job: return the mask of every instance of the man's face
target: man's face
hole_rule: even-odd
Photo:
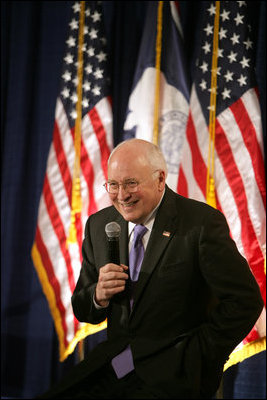
[[[120,184],[118,194],[109,194],[112,203],[125,220],[140,224],[144,222],[147,217],[157,205],[160,199],[165,186],[165,175],[163,171],[154,172],[153,170],[144,157],[137,154],[129,153],[125,151],[118,150],[112,157],[109,164],[108,171],[108,181],[121,184],[133,180],[138,181],[137,192],[131,192],[129,191]]]

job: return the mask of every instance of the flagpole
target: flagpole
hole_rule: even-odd
[[[76,113],[75,128],[74,141],[75,155],[73,175],[72,186],[72,192],[71,215],[71,222],[69,231],[69,235],[67,239],[67,245],[70,243],[77,243],[77,234],[75,225],[77,213],[79,215],[81,212],[81,200],[80,177],[80,163],[81,141],[81,131],[82,109],[82,94],[83,72],[83,52],[84,30],[85,6],[85,1],[81,1],[80,4],[79,32],[78,55],[78,61],[77,76],[78,80],[77,89],[77,96]]]
[[[159,128],[159,123],[158,125],[159,118],[159,114],[160,92],[160,75],[161,61],[162,39],[162,19],[163,1],[159,1],[158,3],[157,26],[156,49],[156,59],[155,66],[156,70],[155,85],[155,92],[154,115],[153,138],[153,143],[157,145],[158,144]]]
[[[216,107],[217,85],[217,76],[218,54],[218,47],[219,27],[220,5],[220,1],[216,1],[216,10],[214,20],[213,46],[212,59],[211,82],[210,104],[209,119],[209,148],[208,152],[207,173],[207,180],[206,195],[207,203],[215,208],[216,208],[215,188],[214,171],[214,155],[215,141],[216,119]]]
[[[80,1],[79,33],[78,52],[78,61],[77,76],[78,80],[77,89],[77,97],[76,112],[75,129],[74,140],[75,156],[73,173],[72,188],[71,218],[71,222],[69,231],[69,235],[67,239],[67,246],[71,243],[77,243],[76,218],[77,216],[80,217],[82,205],[80,181],[80,165],[81,143],[81,132],[82,110],[82,95],[83,73],[83,53],[84,31],[85,9],[85,1]],[[82,338],[78,343],[78,351],[79,361],[82,361],[84,358],[84,342]]]

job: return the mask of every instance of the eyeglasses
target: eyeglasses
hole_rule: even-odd
[[[138,189],[139,182],[138,182],[135,180],[128,180],[130,181],[126,181],[120,184],[117,182],[107,182],[103,185],[108,193],[113,194],[117,194],[119,191],[119,187],[122,186],[125,191],[132,193],[136,192]]]
[[[103,185],[108,193],[113,194],[118,194],[119,190],[119,187],[122,186],[124,190],[130,193],[132,193],[137,192],[139,184],[141,183],[134,179],[130,179],[128,180],[127,180],[122,183],[121,184],[115,181],[112,181],[104,183]],[[160,170],[156,170],[151,174],[153,175],[154,173],[159,171]]]

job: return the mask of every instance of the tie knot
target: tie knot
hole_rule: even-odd
[[[140,240],[141,240],[145,233],[146,233],[147,229],[144,225],[136,225],[134,229],[134,242],[136,242]]]

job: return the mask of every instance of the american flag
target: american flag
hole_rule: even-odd
[[[110,204],[109,199],[102,186],[107,177],[107,160],[113,146],[112,125],[112,114],[110,98],[110,87],[107,45],[103,27],[101,2],[87,1],[73,3],[65,54],[61,78],[61,85],[56,104],[53,138],[49,152],[42,194],[40,201],[35,239],[32,250],[32,258],[44,292],[47,298],[59,340],[60,361],[63,361],[74,349],[79,340],[106,327],[104,323],[95,326],[78,322],[74,316],[71,304],[71,297],[79,275],[81,266],[81,252],[82,238],[86,221],[89,215]],[[73,203],[74,169],[77,161],[79,167],[76,171],[80,180],[79,195],[81,202],[81,209],[76,213],[74,227],[77,239],[72,243],[68,241],[71,223],[71,215],[75,207]],[[79,143],[75,126],[79,112],[78,103],[80,104],[81,124],[81,134]]]
[[[255,46],[253,39],[253,31],[249,22],[249,7],[246,1],[226,1],[222,2],[200,2],[206,7],[203,11],[203,24],[200,31],[201,41],[195,67],[194,80],[191,91],[189,116],[177,188],[179,194],[206,202],[206,185],[210,154],[213,158],[216,207],[226,215],[232,236],[242,255],[246,258],[259,285],[265,303],[266,278],[264,268],[266,253],[266,193],[263,139],[260,108],[254,70]],[[265,308],[254,328],[241,344],[233,352],[225,368],[254,354],[265,349]],[[215,69],[217,81],[215,85],[216,91],[216,107],[214,153],[209,149],[209,120],[212,104],[210,100],[212,88],[211,79],[212,68]],[[212,63],[214,41],[216,6],[218,18],[218,39],[217,65]]]

